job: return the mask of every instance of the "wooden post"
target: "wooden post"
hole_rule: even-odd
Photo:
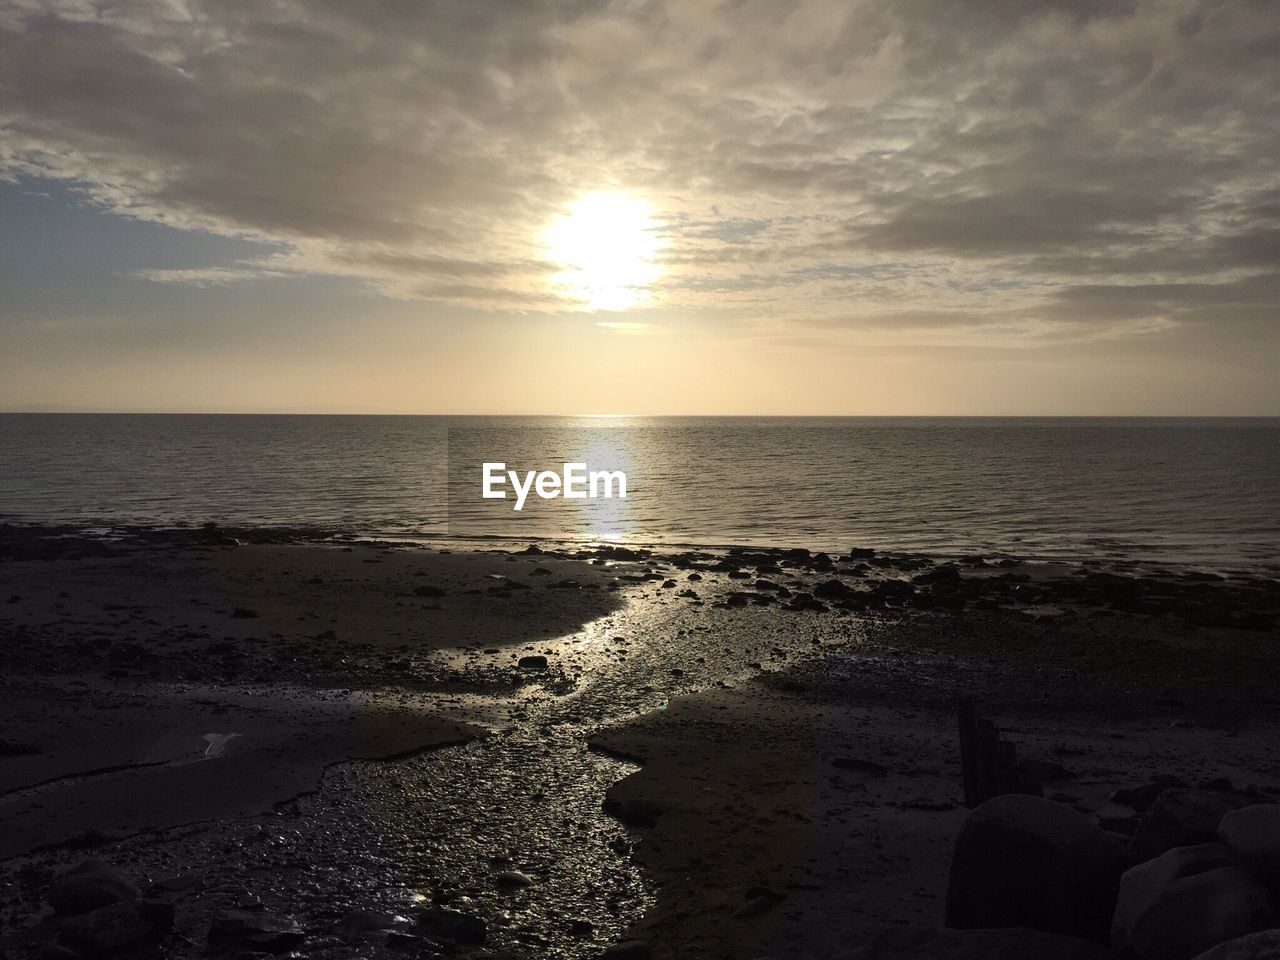
[[[964,698],[959,701],[958,710],[958,719],[964,800],[965,806],[971,808],[981,804],[981,782],[978,763],[977,723],[974,705],[971,700]]]
[[[983,801],[998,795],[1000,791],[999,742],[999,734],[992,721],[985,719],[978,719],[978,730],[981,782],[982,786],[981,791]]]

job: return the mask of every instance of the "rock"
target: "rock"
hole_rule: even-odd
[[[1113,792],[1108,798],[1113,802],[1128,806],[1140,813],[1144,813],[1151,807],[1161,794],[1173,788],[1172,783],[1155,781],[1137,787],[1120,789]]]
[[[1120,844],[1083,815],[1063,804],[1027,795],[1005,795],[989,800],[971,812],[960,830],[953,856],[946,907],[947,926],[962,929],[1021,927],[1106,942],[1124,858]]]
[[[1273,885],[1280,885],[1280,804],[1269,803],[1252,805],[1227,813],[1222,819],[1218,828],[1220,838],[1240,860],[1249,866],[1265,881]]]
[[[494,879],[498,886],[510,888],[521,888],[528,887],[533,885],[533,880],[521,871],[515,870],[508,870],[497,874]]]
[[[227,952],[245,951],[276,954],[288,952],[303,942],[306,937],[301,929],[290,920],[264,912],[225,909],[214,912],[207,937],[210,948]]]
[[[419,597],[432,598],[437,598],[445,596],[448,592],[446,589],[431,585],[423,585],[418,587],[414,590],[414,594]]]
[[[520,669],[531,670],[546,670],[548,667],[548,661],[546,657],[541,655],[527,655],[519,658],[517,665]]]
[[[929,571],[919,574],[912,578],[914,583],[921,584],[952,583],[960,583],[964,578],[957,567],[950,565],[941,565]]]
[[[232,614],[232,618],[243,619],[253,619],[258,618],[259,614],[256,610],[238,607],[233,609]]]
[[[614,944],[605,949],[601,955],[602,960],[649,960],[651,953],[649,944],[642,940],[629,940]]]
[[[1122,949],[1131,943],[1144,915],[1154,906],[1176,880],[1236,864],[1234,856],[1225,844],[1214,842],[1197,845],[1174,848],[1157,857],[1129,869],[1123,874],[1112,924],[1112,944]]]
[[[1237,864],[1200,869],[1230,855],[1224,845],[1207,844],[1172,850],[1125,872],[1115,918],[1113,945],[1118,951],[1135,954],[1145,960],[1188,960],[1219,943],[1268,928],[1277,921],[1266,891],[1246,868]]]
[[[1271,929],[1224,942],[1197,956],[1194,960],[1273,960],[1280,955],[1280,929]]]
[[[396,919],[391,915],[369,910],[355,910],[343,917],[334,927],[334,933],[346,943],[354,943],[372,937],[377,937],[397,926]]]
[[[1226,814],[1247,805],[1247,801],[1235,795],[1218,791],[1194,790],[1170,790],[1161,793],[1148,810],[1142,825],[1135,836],[1129,854],[1130,864],[1137,864],[1158,856],[1171,848],[1217,841],[1219,824]]]
[[[855,945],[833,954],[832,960],[1111,960],[1112,953],[1090,941],[1019,928],[969,930],[895,929],[874,936],[866,943]]]
[[[825,599],[839,599],[850,593],[851,589],[842,581],[835,579],[830,579],[817,584],[813,589],[813,596]]]
[[[155,901],[120,901],[92,911],[69,917],[59,924],[59,936],[62,943],[81,954],[92,956],[103,956],[128,952],[131,956],[143,946],[157,944],[173,929],[174,909],[172,904]]]
[[[413,934],[396,931],[392,931],[387,934],[385,944],[390,949],[408,953],[419,960],[436,960],[440,955],[441,944],[437,941]]]
[[[58,916],[69,916],[86,913],[112,904],[137,900],[139,890],[121,874],[105,861],[92,859],[83,861],[51,886],[44,897]]]
[[[417,922],[419,929],[431,936],[464,944],[478,945],[484,943],[487,937],[487,926],[484,920],[476,916],[442,908],[424,909],[418,916]]]
[[[604,811],[617,818],[625,824],[640,827],[654,827],[658,818],[664,813],[664,808],[658,802],[638,797],[614,796],[612,787],[603,804]]]

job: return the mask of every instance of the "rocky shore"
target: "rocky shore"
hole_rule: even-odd
[[[1275,824],[1280,768],[1273,744],[1280,725],[1280,585],[1264,572],[1183,570],[1126,563],[1040,563],[1010,557],[926,558],[852,549],[841,557],[792,548],[659,551],[620,546],[415,544],[335,538],[310,530],[233,530],[211,526],[186,530],[101,531],[0,526],[0,920],[3,957],[143,956],[812,958],[1134,956],[1153,960],[1265,956],[1276,921]],[[1015,744],[1033,790],[965,809],[955,712],[959,697],[973,699]]]

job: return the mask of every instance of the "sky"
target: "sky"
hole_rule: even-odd
[[[822,0],[571,0],[292,0],[6,0],[0,7],[0,409],[427,413],[1280,415],[1280,2],[1180,0]]]

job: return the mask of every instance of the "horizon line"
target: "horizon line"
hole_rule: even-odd
[[[683,419],[706,418],[739,419],[757,418],[790,419],[1124,419],[1280,419],[1280,413],[912,413],[710,413],[700,412],[673,414],[669,413],[497,412],[416,412],[392,411],[250,410],[190,409],[162,410],[131,409],[20,408],[0,410],[0,416],[74,415],[79,416],[197,416],[436,417],[549,418],[606,419]]]

